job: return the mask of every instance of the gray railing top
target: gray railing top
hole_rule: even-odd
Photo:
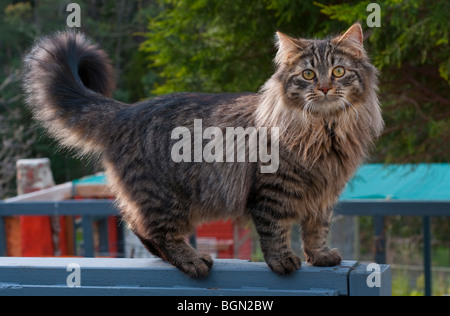
[[[215,260],[210,276],[203,280],[191,279],[169,264],[159,259],[63,258],[0,258],[0,295],[145,295],[220,296],[224,295],[241,296],[250,296],[282,295],[287,296],[310,295],[333,296],[337,295],[352,296],[368,295],[372,296],[391,295],[391,273],[389,265],[379,265],[373,271],[369,266],[352,261],[345,261],[339,267],[319,268],[303,264],[302,268],[290,276],[280,276],[272,272],[265,263],[240,260]]]

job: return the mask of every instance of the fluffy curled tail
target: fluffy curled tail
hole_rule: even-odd
[[[51,135],[59,140],[62,145],[81,149],[83,153],[96,152],[102,152],[109,136],[114,127],[113,117],[125,105],[110,98],[115,87],[113,69],[110,61],[105,52],[101,50],[82,34],[74,31],[66,31],[52,34],[38,40],[24,59],[23,85],[27,104],[32,111],[35,118],[40,121]]]

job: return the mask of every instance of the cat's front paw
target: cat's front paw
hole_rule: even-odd
[[[284,255],[279,256],[279,255],[266,256],[265,260],[269,266],[272,271],[281,275],[287,275],[291,274],[297,270],[301,267],[301,261],[299,257],[292,253],[289,253]]]
[[[209,272],[213,265],[213,260],[209,255],[205,254],[197,254],[199,255],[191,258],[181,258],[175,262],[172,263],[179,269],[187,275],[192,278],[200,279],[205,278],[209,275]]]
[[[305,250],[305,253],[306,261],[313,266],[326,267],[336,266],[340,264],[342,260],[342,258],[340,254],[337,249],[325,249],[327,250],[317,251],[309,251]]]

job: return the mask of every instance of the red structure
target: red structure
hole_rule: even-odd
[[[213,257],[223,259],[234,258],[251,260],[252,250],[251,228],[248,225],[242,224],[239,221],[235,222],[229,220],[227,221],[220,221],[203,224],[197,228],[197,247],[200,252],[210,253]]]

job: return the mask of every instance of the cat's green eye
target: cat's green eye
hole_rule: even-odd
[[[342,77],[345,73],[345,71],[344,67],[338,66],[333,69],[333,73],[332,71],[334,77],[338,78]]]
[[[304,79],[309,80],[311,80],[315,78],[316,77],[316,73],[315,75],[314,71],[310,70],[304,70],[302,74],[304,78]]]

